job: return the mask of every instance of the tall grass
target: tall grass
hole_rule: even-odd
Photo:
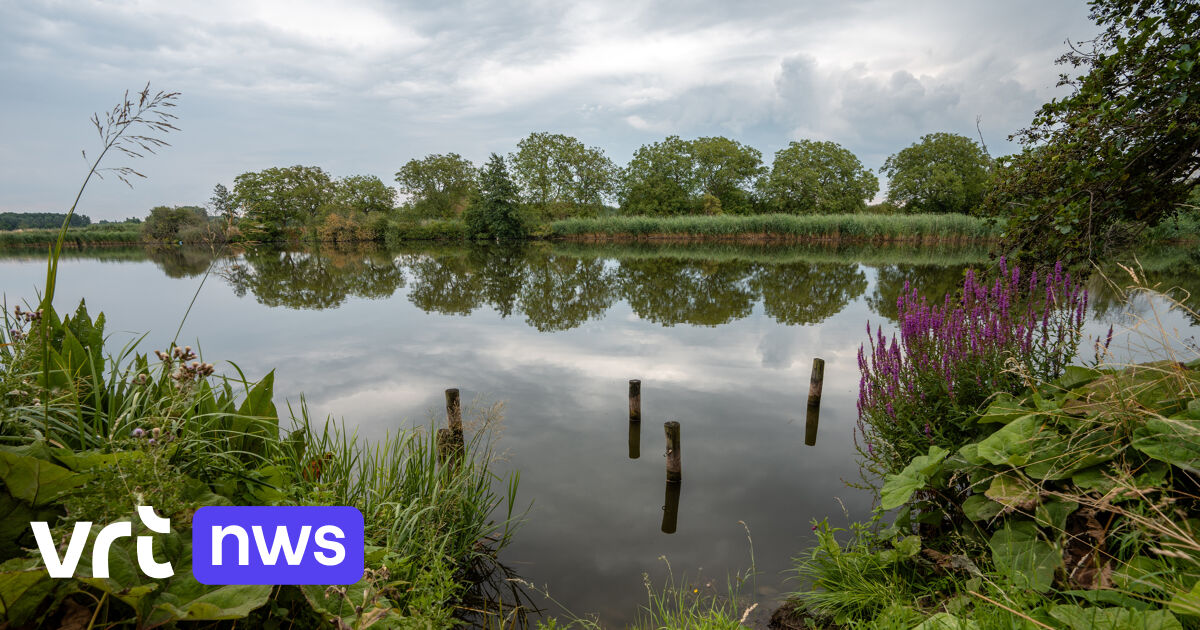
[[[983,219],[959,214],[876,215],[870,214],[819,215],[769,215],[660,217],[644,216],[614,216],[568,219],[551,223],[547,230],[551,237],[727,237],[763,235],[785,240],[827,239],[832,240],[992,240],[1000,238],[1002,228]]]
[[[139,225],[94,225],[83,228],[68,228],[63,234],[63,245],[79,247],[87,245],[144,243]],[[32,229],[30,230],[0,232],[0,247],[16,247],[53,244],[58,240],[60,229]]]

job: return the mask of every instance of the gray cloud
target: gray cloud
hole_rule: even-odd
[[[137,166],[151,177],[130,192],[115,184],[100,185],[85,199],[84,210],[97,219],[141,215],[153,204],[203,202],[214,184],[247,170],[294,163],[320,164],[337,175],[371,173],[388,180],[404,161],[431,152],[455,151],[481,161],[489,151],[506,152],[529,131],[548,130],[575,135],[624,162],[639,145],[672,133],[685,136],[728,135],[770,154],[794,138],[825,138],[844,143],[873,168],[924,133],[943,130],[974,135],[975,115],[983,115],[985,136],[994,153],[1011,150],[1003,137],[1028,121],[1034,109],[1056,93],[1053,61],[1067,39],[1092,35],[1084,3],[1046,5],[1028,0],[1006,3],[770,2],[749,7],[721,2],[661,3],[447,2],[432,6],[364,0],[335,6],[301,2],[31,2],[0,0],[0,72],[6,139],[0,151],[0,210],[61,208],[85,166],[76,156],[92,139],[86,117],[113,104],[123,89],[144,84],[182,92],[180,128],[166,152]]]

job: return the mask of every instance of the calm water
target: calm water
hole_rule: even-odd
[[[645,599],[644,572],[656,582],[665,575],[664,556],[675,573],[723,587],[725,576],[751,567],[751,537],[758,576],[753,590],[765,613],[787,584],[788,560],[811,542],[811,520],[828,517],[838,526],[869,512],[870,495],[845,484],[860,479],[852,437],[858,376],[855,356],[867,323],[889,323],[896,297],[906,279],[937,294],[959,283],[965,264],[986,265],[986,253],[968,250],[596,247],[540,244],[521,248],[436,246],[397,250],[345,248],[298,251],[260,251],[219,258],[200,289],[212,252],[174,248],[102,250],[73,255],[61,264],[57,304],[61,311],[85,295],[90,311],[105,311],[114,347],[145,333],[144,351],[167,346],[198,287],[200,296],[183,326],[180,343],[199,345],[207,362],[232,360],[253,377],[275,368],[277,404],[298,403],[302,392],[314,416],[334,415],[367,437],[426,422],[430,414],[441,414],[444,388],[460,387],[466,400],[505,401],[504,464],[521,471],[520,501],[530,507],[527,519],[501,560],[577,615],[594,614],[611,623],[628,622]],[[664,420],[682,423],[683,478],[674,533],[664,533]],[[10,253],[0,259],[0,286],[10,304],[33,297],[44,281],[44,261]],[[816,447],[804,446],[804,412],[812,358],[826,359],[820,431]],[[641,378],[643,406],[639,457],[631,458],[626,381]],[[1167,284],[1196,283],[1196,254],[1181,253],[1184,264],[1165,264]],[[1100,296],[1089,334],[1103,333],[1114,316],[1111,299]],[[1195,321],[1175,311],[1165,319],[1187,337]],[[563,611],[534,594],[555,615]]]

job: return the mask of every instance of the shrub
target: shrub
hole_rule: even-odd
[[[996,279],[984,282],[969,269],[958,296],[947,295],[942,304],[930,304],[907,284],[898,299],[899,329],[890,339],[877,327],[872,338],[868,323],[868,343],[860,347],[859,431],[865,442],[866,457],[876,472],[895,472],[933,445],[956,448],[976,430],[968,418],[995,392],[1019,393],[1030,379],[1049,380],[1059,375],[1076,353],[1087,302],[1087,291],[1057,264],[1052,272],[1040,276],[1036,271],[1024,278],[1019,267],[1008,269],[1002,258]]]

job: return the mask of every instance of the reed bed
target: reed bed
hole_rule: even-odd
[[[776,241],[950,241],[955,242],[992,241],[1000,238],[1004,226],[980,218],[957,214],[874,215],[866,214],[817,215],[768,214],[741,216],[691,216],[677,217],[617,216],[567,219],[548,224],[549,237],[591,240],[618,240],[625,238],[645,240],[700,239],[718,239]]]

